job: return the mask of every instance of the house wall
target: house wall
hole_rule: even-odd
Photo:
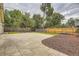
[[[0,5],[0,33],[3,33],[4,31],[3,25],[4,15],[3,10],[4,12],[3,8],[3,4],[1,2]]]
[[[0,23],[0,34],[4,32],[3,25],[4,24]]]

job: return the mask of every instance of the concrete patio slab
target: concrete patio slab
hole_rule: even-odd
[[[3,56],[1,55],[6,56],[53,56],[51,55],[56,56],[68,56],[65,54],[60,52],[53,49],[47,47],[41,43],[41,41],[47,38],[54,36],[55,35],[50,35],[38,33],[20,33],[22,34],[18,33],[20,34],[4,34],[0,36],[0,43],[1,41],[0,46],[0,55]]]

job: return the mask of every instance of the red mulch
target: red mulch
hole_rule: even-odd
[[[66,34],[61,34],[59,35],[58,35],[54,37],[49,38],[42,41],[42,42],[44,45],[57,50],[71,56],[79,56],[79,36],[78,35]]]

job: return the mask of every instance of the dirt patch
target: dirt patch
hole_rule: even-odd
[[[54,37],[48,38],[44,40],[42,40],[42,42],[44,45],[57,50],[68,55],[73,56],[79,56],[79,37],[78,37],[75,35],[61,34],[59,35],[58,35]]]

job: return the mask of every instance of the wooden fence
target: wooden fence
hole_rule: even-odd
[[[76,28],[49,28],[45,29],[46,32],[50,32],[59,33],[72,33],[76,32]]]
[[[45,32],[58,33],[75,33],[77,29],[75,28],[48,28],[44,29],[36,29],[35,32]],[[6,32],[31,32],[31,29],[29,28],[13,28],[5,27],[4,30]]]

